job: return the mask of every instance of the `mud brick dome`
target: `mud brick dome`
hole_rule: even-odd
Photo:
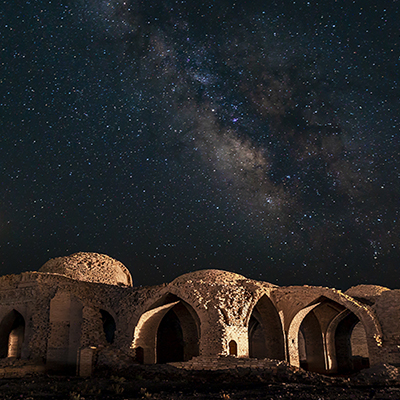
[[[370,285],[362,284],[364,285],[359,285],[352,287],[346,291],[346,294],[354,298],[355,298],[366,301],[370,301],[374,302],[375,298],[379,297],[383,292],[391,290],[390,289],[382,286],[376,285]]]
[[[267,282],[259,281],[231,272],[214,269],[191,272],[178,277],[171,282],[154,286],[134,287],[131,275],[122,263],[106,255],[95,253],[81,252],[47,261],[38,272],[33,271],[15,275],[0,276],[0,363],[15,359],[28,360],[44,360],[47,371],[83,371],[87,354],[93,354],[93,360],[101,365],[115,366],[121,360],[143,364],[177,363],[184,368],[212,368],[224,357],[234,364],[246,362],[252,365],[268,360],[285,361],[294,367],[325,374],[352,374],[365,368],[383,363],[400,366],[400,290],[369,284],[354,286],[345,292],[332,288],[306,285],[281,287]]]
[[[48,261],[40,268],[39,272],[47,273],[60,274],[68,277],[77,280],[95,283],[102,283],[111,285],[132,286],[132,277],[127,268],[120,262],[106,255],[102,254],[87,252],[80,252],[68,256],[55,258]]]

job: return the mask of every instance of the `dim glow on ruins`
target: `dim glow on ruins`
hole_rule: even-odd
[[[41,362],[46,370],[61,370],[86,376],[97,364],[110,365],[117,360],[140,364],[171,363],[177,367],[191,369],[216,369],[224,363],[250,366],[262,366],[270,360],[279,360],[310,371],[327,374],[349,374],[380,363],[400,364],[400,291],[373,285],[358,285],[344,292],[327,287],[299,286],[280,287],[266,282],[255,281],[234,273],[218,270],[204,270],[182,275],[169,283],[148,287],[134,287],[131,275],[123,264],[105,255],[94,253],[77,253],[70,256],[51,259],[38,271],[0,277],[0,358],[25,360],[30,363]]]

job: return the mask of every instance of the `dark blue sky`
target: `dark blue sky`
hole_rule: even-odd
[[[248,6],[230,1],[79,1],[57,2],[41,1],[3,2],[1,14],[0,139],[0,266],[2,274],[39,269],[48,259],[81,251],[101,252],[120,260],[129,268],[137,284],[147,285],[169,281],[178,275],[203,268],[220,268],[281,285],[312,284],[345,288],[360,283],[374,283],[398,288],[400,244],[399,203],[399,89],[398,74],[400,59],[398,2],[335,1],[327,5],[310,1],[252,2]]]

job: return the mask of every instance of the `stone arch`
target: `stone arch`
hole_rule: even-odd
[[[103,332],[104,332],[107,343],[112,344],[114,341],[115,336],[116,326],[115,320],[110,313],[103,309],[100,309],[100,311],[103,327]]]
[[[357,318],[361,323],[364,328],[368,351],[369,360],[368,361],[368,366],[378,364],[381,360],[382,356],[381,352],[383,335],[381,326],[376,316],[369,306],[361,303],[348,295],[334,289],[325,289],[323,295],[324,297],[340,304]],[[354,326],[351,329],[352,332]]]
[[[327,321],[323,321],[324,325],[321,330],[323,341],[323,353],[325,360],[325,371],[333,372],[337,370],[338,365],[336,361],[338,357],[348,358],[349,351],[346,349],[346,356],[336,354],[338,348],[352,348],[349,345],[343,346],[338,345],[336,339],[337,334],[341,335],[343,341],[349,342],[352,329],[358,321],[361,321],[365,329],[368,343],[368,348],[374,347],[376,354],[379,350],[381,343],[382,333],[379,322],[371,310],[366,306],[360,303],[348,296],[338,291],[325,289],[320,296],[309,305],[300,310],[291,321],[288,333],[288,349],[291,365],[300,366],[298,341],[299,331],[303,322],[309,313],[318,311],[317,307],[321,308],[321,304],[336,304],[337,308],[335,315],[332,315]],[[349,325],[342,325],[342,331],[336,331],[341,323],[346,317]],[[347,367],[340,367],[341,370],[345,371]],[[321,316],[317,319],[321,320]]]
[[[338,325],[346,316],[350,314],[349,310],[345,309],[334,318],[333,318],[328,327],[326,334],[326,339],[327,361],[327,367],[329,371],[334,373],[337,372],[336,348],[335,343],[335,339],[336,329]]]
[[[255,305],[250,315],[248,326],[249,356],[256,358],[266,358],[284,360],[285,358],[284,333],[280,317],[273,303],[267,295],[263,295]]]
[[[327,332],[327,346],[329,351],[330,367],[330,372],[345,374],[355,372],[369,367],[369,357],[368,346],[365,328],[362,323],[355,314],[347,310],[345,310],[332,321]]]
[[[345,374],[353,372],[354,368],[352,357],[351,342],[351,335],[354,328],[356,324],[360,322],[354,313],[350,313],[340,321],[336,329],[335,340],[336,357],[337,365],[337,373]]]
[[[24,342],[25,332],[25,320],[21,314],[13,308],[3,319],[0,324],[0,358],[21,358],[22,347]]]
[[[157,330],[156,345],[156,353],[157,363],[163,363],[185,361],[184,349],[185,345],[183,331],[181,322],[174,310],[175,308],[180,306],[179,302],[178,304],[167,312],[161,320]]]
[[[291,322],[289,328],[287,337],[288,343],[288,351],[289,361],[291,365],[295,366],[300,367],[299,346],[299,337],[300,327],[304,319],[309,312],[320,304],[318,303],[304,308],[298,312]],[[304,345],[305,347],[305,342],[303,333],[302,332],[303,337]]]
[[[320,323],[312,309],[305,317],[300,325],[299,334],[302,334],[304,342],[305,360],[299,365],[303,368],[307,370],[320,373],[325,372],[324,342],[323,338],[323,334]]]
[[[143,362],[146,364],[159,362],[186,361],[199,354],[200,321],[194,309],[187,303],[175,295],[168,293],[160,299],[147,311],[141,315],[134,331],[134,338],[132,346],[135,350],[140,346],[143,350]]]
[[[369,366],[369,355],[367,338],[365,329],[361,321],[353,313],[348,310],[344,310],[333,319],[329,325],[326,335],[328,366],[329,371],[335,373],[347,373],[353,371],[358,371]]]

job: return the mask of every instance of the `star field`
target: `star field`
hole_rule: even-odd
[[[400,14],[397,2],[333,1],[329,5],[313,1],[254,2],[210,1],[190,1],[81,0],[60,2],[47,1],[3,2],[0,17],[0,205],[0,273],[5,274],[39,269],[48,259],[81,251],[102,252],[125,263],[139,286],[170,281],[180,274],[204,268],[224,269],[280,285],[310,284],[344,288],[366,282],[396,288],[400,250],[400,174],[399,113]]]

